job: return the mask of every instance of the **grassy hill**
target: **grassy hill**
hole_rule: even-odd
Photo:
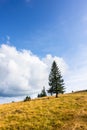
[[[87,91],[83,91],[85,92],[81,92],[69,94],[59,95],[59,98],[52,97],[48,97],[44,98],[36,99],[26,102],[11,103],[7,104],[0,105],[0,130],[87,130]]]

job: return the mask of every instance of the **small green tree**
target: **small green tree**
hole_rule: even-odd
[[[47,96],[46,91],[44,86],[40,94],[39,93],[37,97],[43,97]]]
[[[31,97],[30,96],[26,96],[26,99],[25,97],[24,102],[32,100],[31,99]]]
[[[54,93],[56,93],[56,96],[57,98],[59,93],[64,93],[64,88],[65,90],[64,85],[64,80],[62,78],[61,73],[55,61],[53,61],[51,69],[49,76],[49,83],[50,89],[49,87],[48,93],[51,93],[51,95]]]

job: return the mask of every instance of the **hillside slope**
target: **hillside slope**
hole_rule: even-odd
[[[40,99],[37,99],[26,102],[11,103],[9,104],[0,105],[0,130],[87,130],[87,92],[78,92],[80,93],[76,93],[60,95],[59,98],[51,97],[44,98]]]

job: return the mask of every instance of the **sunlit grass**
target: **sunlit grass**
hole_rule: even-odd
[[[42,98],[33,100],[26,102],[11,103],[9,104],[0,105],[0,130],[87,130],[87,92],[78,92],[80,93],[75,93],[69,94],[59,95],[59,98],[51,97]]]

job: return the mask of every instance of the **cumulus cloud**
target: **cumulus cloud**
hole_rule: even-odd
[[[22,96],[27,95],[34,94],[41,90],[43,86],[49,87],[48,86],[48,77],[51,65],[54,59],[57,62],[61,70],[61,73],[64,75],[66,73],[67,69],[67,65],[64,60],[63,58],[57,57],[52,57],[51,55],[47,55],[47,56],[41,59],[37,56],[32,53],[31,51],[27,50],[17,50],[16,48],[9,45],[2,44],[0,48],[0,96],[5,97],[9,97]]]
[[[87,45],[82,45],[78,48],[77,52],[72,54],[71,56],[71,60],[69,57],[68,66],[65,61],[62,57],[53,56],[49,54],[48,54],[44,57],[41,59],[37,56],[33,54],[30,50],[18,50],[13,46],[2,44],[0,47],[0,103],[21,100],[22,98],[23,100],[26,95],[30,95],[31,97],[35,97],[40,92],[44,85],[48,90],[48,78],[50,71],[51,66],[54,59],[56,61],[60,69],[62,74],[65,81],[66,92],[69,92],[78,90],[87,89],[87,72],[86,74],[87,68]]]

